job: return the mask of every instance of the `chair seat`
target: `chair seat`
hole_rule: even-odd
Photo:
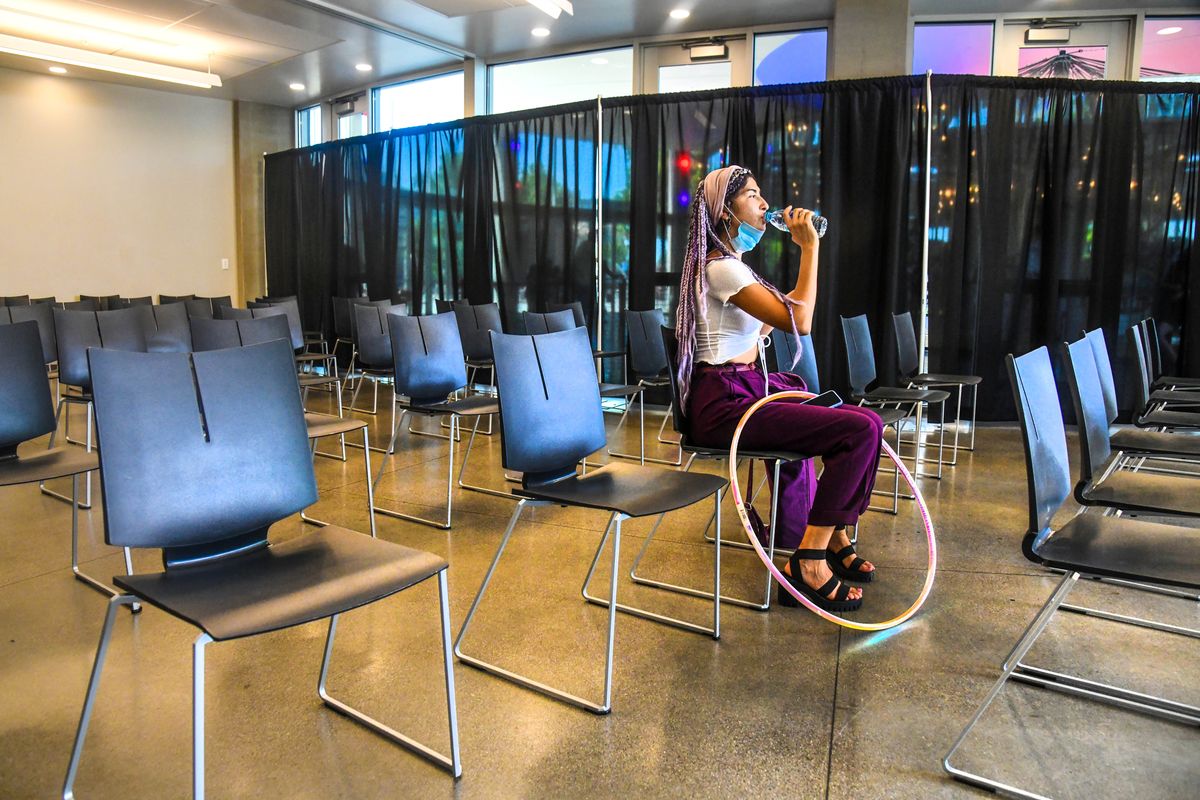
[[[8,486],[47,480],[74,475],[98,469],[98,453],[94,452],[88,453],[76,447],[61,447],[52,449],[36,451],[32,454],[14,459],[0,460],[0,486]]]
[[[1154,381],[1152,388],[1157,389],[1176,387],[1177,388],[1200,388],[1200,378],[1180,376],[1161,376]]]
[[[305,412],[305,421],[308,432],[308,438],[313,439],[334,435],[338,435],[363,429],[367,427],[367,422],[354,418],[345,418],[327,414]]]
[[[491,359],[471,359],[469,358],[465,360],[465,364],[469,367],[476,368],[491,368],[495,362]]]
[[[633,397],[642,391],[644,387],[636,385],[600,383],[599,388],[599,393],[602,398],[628,397]]]
[[[412,549],[332,525],[314,533],[210,564],[174,569],[169,572],[114,577],[115,585],[204,630],[215,640],[226,640],[277,630],[329,617],[385,597],[420,582],[446,568],[447,562],[435,554]]]
[[[894,408],[879,408],[871,407],[870,410],[880,417],[885,426],[894,424],[910,416],[906,411]]]
[[[1162,410],[1149,412],[1138,417],[1136,424],[1141,427],[1159,426],[1200,428],[1200,412],[1194,412]]]
[[[623,350],[593,350],[593,358],[599,359],[616,358],[625,356],[626,352]]]
[[[791,461],[809,459],[810,455],[787,451],[768,451],[740,448],[738,452],[739,457],[771,461],[777,460],[786,461]],[[729,453],[729,447],[712,447],[695,444],[685,436],[680,440],[680,446],[685,453],[694,454],[702,458],[727,458]]]
[[[1110,444],[1113,449],[1133,453],[1194,456],[1200,456],[1200,436],[1156,432],[1132,428],[1122,428],[1112,432],[1110,436]]]
[[[333,357],[329,354],[315,353],[301,353],[294,356],[296,362],[301,363],[319,362],[329,360]]]
[[[1193,588],[1200,587],[1200,538],[1195,530],[1171,525],[1086,513],[1075,517],[1045,540],[1034,547],[1033,551],[1047,566],[1124,579]]]
[[[1149,403],[1165,403],[1173,405],[1200,405],[1200,392],[1184,390],[1157,389],[1149,394]]]
[[[608,464],[587,474],[549,484],[512,490],[515,495],[564,503],[575,506],[620,512],[631,517],[640,517],[672,511],[695,503],[724,488],[728,481],[718,476],[689,473],[631,464]]]
[[[481,416],[499,413],[499,401],[492,395],[481,394],[479,395],[472,395],[462,399],[441,403],[421,404],[415,403],[409,406],[411,410],[422,413],[437,414],[456,414],[460,416]]]
[[[1081,490],[1082,499],[1089,504],[1109,506],[1131,511],[1188,515],[1200,515],[1200,481],[1194,478],[1117,470],[1098,484],[1089,484]],[[1096,474],[1103,474],[1103,469]]]
[[[982,377],[978,376],[943,373],[922,373],[910,378],[911,382],[919,384],[977,385],[982,383]]]
[[[931,389],[892,387],[877,387],[862,395],[855,395],[856,398],[863,398],[870,401],[883,402],[928,402],[935,403],[942,402],[949,398],[949,392],[943,390]]]
[[[320,375],[308,373],[299,373],[297,377],[300,388],[330,384],[341,379],[339,375]]]

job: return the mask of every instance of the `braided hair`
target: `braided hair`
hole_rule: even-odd
[[[683,266],[675,329],[678,345],[678,380],[681,407],[685,410],[689,395],[695,348],[696,317],[705,318],[708,286],[707,268],[709,252],[716,251],[723,257],[738,257],[717,234],[710,211],[729,207],[733,199],[753,175],[750,170],[735,165],[709,173],[700,184],[691,203],[689,230]],[[800,302],[787,297],[751,268],[755,280],[789,308]],[[796,341],[796,358],[791,367],[798,361],[801,347],[795,321],[792,317],[792,333]]]

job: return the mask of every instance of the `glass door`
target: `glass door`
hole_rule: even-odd
[[[742,77],[750,75],[745,38],[727,40],[715,45],[707,43],[688,46],[679,43],[642,47],[642,91],[649,94],[671,92],[694,91],[725,88],[746,83]],[[709,48],[708,53],[699,48]]]
[[[1050,24],[1062,27],[1032,28],[1028,21],[1005,22],[999,33],[995,55],[995,74],[1028,77],[1125,80],[1129,78],[1128,70],[1131,39],[1131,25],[1128,19],[1094,21],[1076,20],[1052,20]],[[1037,40],[1040,35],[1058,40]]]

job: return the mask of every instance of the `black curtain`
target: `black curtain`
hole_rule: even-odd
[[[1123,410],[1133,405],[1136,363],[1126,330],[1143,316],[1156,316],[1163,336],[1164,367],[1196,374],[1200,369],[1200,265],[1195,244],[1197,208],[1200,203],[1200,86],[1171,84],[934,76],[934,166],[930,246],[930,358],[935,370],[981,374],[988,388],[980,394],[980,419],[1014,419],[1015,411],[1004,366],[1004,355],[1077,339],[1083,329],[1102,327],[1110,345]]]
[[[707,170],[737,162],[754,170],[771,205],[813,206],[831,221],[821,247],[818,301],[813,332],[824,385],[846,389],[846,359],[838,315],[868,314],[881,382],[896,380],[892,312],[908,310],[919,320],[925,153],[924,78],[907,77],[606,99],[599,119],[593,101],[362,137],[269,156],[265,167],[268,276],[272,294],[300,294],[307,324],[327,321],[330,295],[363,293],[409,302],[413,312],[429,313],[436,297],[500,302],[510,330],[520,311],[579,299],[592,323],[600,313],[605,350],[625,347],[624,309],[660,308],[673,319],[691,195]],[[1083,327],[1105,327],[1122,387],[1133,376],[1126,327],[1149,313],[1160,319],[1166,368],[1200,375],[1200,255],[1194,245],[1200,190],[1200,88],[1193,85],[934,76],[930,252],[929,363],[931,371],[982,374],[979,419],[1012,419],[1014,414],[1003,356],[1076,337]],[[795,281],[799,255],[784,234],[771,230],[746,261],[785,290]],[[594,250],[600,235],[604,295],[597,310]],[[596,231],[594,176],[600,158],[603,226]]]

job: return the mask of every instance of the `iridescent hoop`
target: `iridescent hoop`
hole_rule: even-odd
[[[911,490],[925,526],[928,545],[928,565],[924,584],[915,602],[903,613],[891,619],[876,623],[863,623],[850,621],[822,609],[791,585],[787,578],[766,553],[754,532],[746,510],[737,476],[737,449],[743,429],[752,416],[763,406],[772,402],[789,399],[806,399],[812,397],[811,393],[799,391],[786,391],[769,395],[757,401],[744,413],[735,430],[729,449],[729,476],[734,503],[751,545],[780,587],[811,611],[824,619],[850,629],[862,631],[882,631],[899,625],[911,618],[922,606],[931,591],[936,573],[937,550],[933,524],[923,497],[914,479],[895,452],[883,441],[882,446]]]

